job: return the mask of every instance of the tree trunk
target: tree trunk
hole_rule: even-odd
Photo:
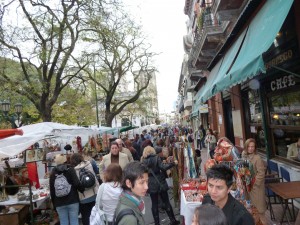
[[[115,115],[113,113],[109,112],[106,111],[105,114],[106,125],[109,127],[112,127],[112,121]]]
[[[46,108],[42,110],[41,111],[41,115],[43,122],[51,122],[52,120],[52,111],[49,107],[48,109]]]

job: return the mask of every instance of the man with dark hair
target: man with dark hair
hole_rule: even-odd
[[[233,171],[227,166],[223,164],[217,164],[210,168],[207,172],[207,177],[208,195],[204,196],[203,202],[202,204],[210,203],[215,205],[222,209],[227,219],[229,225],[255,225],[254,220],[252,216],[244,206],[230,194],[230,188],[233,183]]]
[[[122,185],[123,191],[120,196],[118,205],[115,212],[116,224],[121,225],[144,225],[145,223],[143,216],[145,213],[145,206],[144,202],[142,198],[146,195],[148,188],[148,171],[146,166],[140,162],[134,161],[126,165],[123,171],[123,176]]]

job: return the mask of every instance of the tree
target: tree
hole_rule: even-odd
[[[93,31],[89,29],[89,23],[94,20],[91,14],[85,14],[92,11],[99,17],[105,16],[104,5],[109,4],[115,4],[114,0],[101,1],[91,0],[79,1],[81,0],[63,0],[57,1],[35,0],[28,1],[24,0],[8,0],[0,7],[0,56],[13,60],[19,63],[16,75],[12,77],[6,63],[0,65],[0,81],[6,83],[15,92],[28,98],[36,108],[40,114],[43,121],[51,121],[53,108],[57,101],[63,89],[69,85],[75,89],[84,86],[85,81],[82,75],[83,70],[88,66],[89,60],[82,60],[87,56],[82,53],[82,41],[81,37],[87,32],[95,32],[99,33],[102,31]]]
[[[85,69],[90,79],[94,81],[101,90],[102,96],[105,100],[105,118],[107,126],[111,126],[113,118],[122,112],[126,106],[133,103],[138,100],[142,92],[147,88],[152,75],[156,70],[152,65],[152,59],[156,54],[149,51],[151,46],[145,42],[145,38],[141,33],[141,27],[136,24],[126,13],[111,9],[112,13],[106,15],[106,20],[97,19],[90,22],[91,33],[83,38],[84,40],[89,41],[94,51],[87,50],[86,54],[91,56],[89,60],[94,62],[94,69]],[[131,88],[122,85],[122,80],[127,79],[133,83]],[[97,48],[97,54],[93,54]]]
[[[53,120],[59,123],[67,124],[72,125],[76,124],[80,126],[87,126],[91,124],[95,124],[96,116],[94,109],[95,105],[91,98],[85,93],[78,90],[72,89],[74,88],[66,87],[62,92],[53,108]]]

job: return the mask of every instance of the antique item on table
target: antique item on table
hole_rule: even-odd
[[[25,201],[26,199],[26,195],[21,189],[20,192],[17,193],[17,197],[18,201]]]

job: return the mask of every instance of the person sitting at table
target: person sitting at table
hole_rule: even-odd
[[[206,174],[207,176],[207,180],[208,194],[204,196],[202,204],[206,204],[208,203],[213,204],[221,208],[227,218],[228,224],[233,225],[255,225],[254,220],[251,214],[247,210],[242,203],[237,200],[230,194],[230,190],[233,183],[233,171],[227,166],[223,164],[216,164],[209,169]]]
[[[288,149],[287,156],[288,159],[297,158],[299,161],[300,159],[300,137],[299,137],[297,142],[295,143],[290,144]]]
[[[226,217],[222,210],[218,207],[214,205],[210,204],[207,204],[197,207],[195,210],[193,218],[192,225],[226,225],[228,224],[227,221]]]

